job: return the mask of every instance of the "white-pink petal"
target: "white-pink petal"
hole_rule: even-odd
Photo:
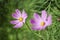
[[[15,24],[19,23],[19,20],[14,20],[10,21],[11,24]]]
[[[20,16],[18,14],[14,13],[12,15],[13,18],[18,19]]]
[[[28,17],[25,11],[23,9],[22,13],[22,17],[25,19]]]
[[[41,19],[41,18],[37,13],[33,13],[35,14],[33,15],[35,20],[37,21]]]
[[[15,28],[21,28],[23,26],[23,22],[20,22],[13,27]]]
[[[41,16],[43,20],[46,20],[47,18],[47,12],[44,10],[43,9],[42,14]]]
[[[50,14],[47,19],[47,24],[50,25],[52,24],[52,16]]]
[[[16,9],[15,11],[18,16],[21,16],[21,14],[20,10]]]

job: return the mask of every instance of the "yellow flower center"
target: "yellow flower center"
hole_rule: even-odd
[[[23,20],[22,16],[21,18],[20,16],[19,21],[22,22]]]
[[[40,25],[40,26],[44,26],[45,24],[45,22],[41,22]]]

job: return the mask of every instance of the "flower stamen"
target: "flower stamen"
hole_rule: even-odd
[[[20,16],[19,21],[22,22],[23,20],[22,16],[21,18]]]
[[[45,22],[41,22],[40,25],[43,26],[45,25]]]

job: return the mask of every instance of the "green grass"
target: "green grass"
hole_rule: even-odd
[[[60,0],[0,0],[0,40],[18,40],[15,38],[18,38],[20,40],[60,40],[60,22],[56,19],[60,18]],[[38,31],[33,31],[32,29],[32,32],[29,28],[31,27],[31,25],[29,21],[31,17],[32,19],[34,12],[38,12],[36,13],[41,14],[42,9],[43,10],[46,10],[48,14],[51,14],[52,16],[52,25],[48,27],[44,30]],[[14,11],[15,13],[15,9],[18,9],[22,11],[24,9],[28,15],[28,17],[26,21],[27,24],[24,24],[22,28],[16,29],[13,28],[14,25],[10,24],[10,21],[13,20],[12,16],[11,16]],[[19,37],[16,37],[16,33],[18,36]],[[27,25],[28,25],[28,26],[27,27]],[[16,30],[17,30],[17,31],[16,32]]]

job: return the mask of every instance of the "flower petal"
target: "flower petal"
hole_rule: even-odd
[[[41,30],[42,28],[42,27],[34,25],[33,27],[32,25],[32,30]]]
[[[19,14],[13,13],[12,16],[13,18],[18,19],[20,16],[17,15]]]
[[[37,13],[33,13],[35,14],[33,15],[35,20],[38,21],[41,19],[39,15]]]
[[[46,21],[44,26],[42,26],[41,27],[40,22],[36,22],[38,23],[34,23],[36,24],[32,26],[32,30],[43,30],[47,27],[47,23]]]
[[[15,24],[19,23],[19,20],[14,20],[9,22],[12,24]]]
[[[21,12],[17,9],[16,8],[16,13],[13,13],[12,16],[13,18],[17,19],[21,16]]]
[[[35,24],[35,20],[33,19],[31,19],[30,22],[31,24]]]
[[[20,22],[13,27],[15,28],[20,28],[24,25],[22,24],[24,23]]]
[[[22,16],[25,20],[27,17],[28,17],[25,11],[23,9]]]
[[[47,24],[48,26],[52,24],[52,18],[50,14],[47,19]]]
[[[31,19],[30,22],[32,25],[40,25],[40,21],[38,21],[35,19]]]
[[[21,16],[21,14],[20,10],[17,9],[15,10],[17,15],[20,16]]]
[[[23,9],[22,14],[24,24],[27,17],[28,17],[25,11]]]
[[[47,16],[47,12],[44,10],[43,9],[42,14],[41,16],[43,20],[46,20]]]

